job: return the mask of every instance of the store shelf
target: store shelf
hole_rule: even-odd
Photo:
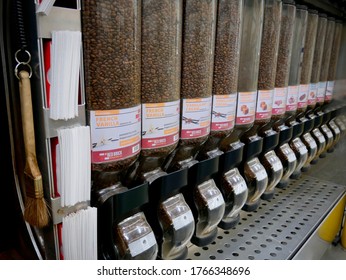
[[[217,239],[211,244],[205,247],[189,246],[189,252],[188,259],[206,260],[209,259],[225,260],[223,259],[243,260],[254,259],[258,260],[269,259],[292,259],[318,227],[335,205],[345,193],[346,187],[344,186],[325,181],[303,174],[299,180],[292,180],[287,189],[277,189],[274,198],[270,201],[263,201],[257,211],[249,213],[242,211],[240,222],[236,227],[230,230],[225,230],[219,229]]]

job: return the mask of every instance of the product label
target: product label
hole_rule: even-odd
[[[306,155],[304,154],[308,153],[308,151],[305,145],[301,140],[300,138],[295,138],[297,139],[293,140],[293,144],[295,144],[295,145],[298,150],[300,155]]]
[[[275,172],[276,172],[283,169],[283,166],[279,158],[276,156],[274,163],[273,162],[272,167],[274,171]]]
[[[292,162],[296,161],[296,157],[294,152],[293,151],[289,146],[288,144],[285,144],[280,147],[280,148],[284,155],[286,155],[288,162]]]
[[[328,139],[332,139],[333,137],[333,135],[331,131],[326,125],[322,125],[321,128],[323,130],[326,135]]]
[[[261,169],[255,173],[256,175],[256,180],[259,181],[265,180],[267,178],[267,174],[263,166],[261,166]]]
[[[161,103],[150,103],[142,104],[142,149],[148,149],[164,147],[169,146],[175,143],[179,140],[180,104],[180,100],[177,101]]]
[[[297,160],[295,155],[293,151],[290,149],[290,150],[287,154],[288,163],[289,161],[290,163],[295,161]]]
[[[240,174],[238,169],[236,168],[234,168],[225,173],[225,177],[226,176],[228,182],[232,185],[233,189],[235,195],[239,195],[245,193],[243,192],[247,192],[247,186],[246,182],[242,176]]]
[[[300,108],[305,108],[307,107],[307,103],[309,91],[309,84],[301,84],[299,87],[298,102],[297,107]]]
[[[324,144],[325,142],[325,138],[318,128],[315,128],[312,132],[314,136],[319,140],[317,141],[321,144]]]
[[[211,210],[215,209],[219,207],[224,204],[224,200],[222,194],[220,194],[212,198],[207,200],[208,208]]]
[[[141,105],[130,108],[115,110],[110,110],[90,111],[90,123],[92,147],[91,158],[92,163],[105,163],[105,162],[121,160],[135,155],[140,152],[141,130]]]
[[[320,144],[324,144],[326,142],[325,138],[321,132],[318,137],[317,137]]]
[[[206,97],[208,98],[183,99],[182,112],[182,118],[181,139],[190,139],[202,137],[208,135],[210,131],[211,117],[211,111],[212,103],[211,105],[212,97]]]
[[[189,224],[194,222],[194,219],[191,210],[190,210],[185,213],[177,217],[172,220],[174,230],[178,230],[184,227]]]
[[[308,104],[309,105],[314,105],[316,104],[317,94],[318,87],[318,83],[311,83],[309,86]]]
[[[136,240],[128,245],[131,256],[134,257],[146,251],[150,248],[154,246],[156,244],[156,240],[153,232],[150,232],[150,233]]]
[[[296,111],[297,107],[297,103],[299,88],[299,86],[289,86],[288,89],[287,97],[286,102],[286,111]]]
[[[335,120],[333,120],[329,122],[329,124],[331,128],[336,134],[340,134],[340,130],[339,128],[334,121]]]
[[[239,174],[240,178],[240,181],[234,186],[233,187],[233,191],[235,195],[239,195],[245,193],[247,190],[247,186],[246,182],[243,177],[242,178]]]
[[[259,90],[258,93],[257,97],[256,116],[256,120],[267,119],[271,118],[272,112],[272,106],[274,90]]]
[[[285,113],[286,109],[286,102],[288,90],[287,86],[283,88],[275,88],[274,91],[273,101],[272,108],[272,115],[281,115]]]
[[[299,151],[300,155],[304,155],[308,153],[308,151],[305,145],[303,143],[303,145],[299,147]]]
[[[255,158],[247,162],[247,164],[251,170],[255,175],[257,181],[261,181],[267,178],[267,174],[265,169],[263,165],[260,162],[258,158]]]
[[[236,102],[237,94],[231,94],[227,95],[213,95],[212,115],[212,119],[211,130],[214,131],[218,131],[229,130],[234,127],[236,110]]]
[[[325,100],[331,101],[329,100],[331,100],[333,96],[334,86],[334,81],[328,81],[327,84],[326,89]]]
[[[313,149],[317,148],[317,144],[315,140],[310,136],[309,138],[310,148]]]
[[[316,101],[320,103],[324,102],[326,92],[326,88],[327,84],[326,82],[319,82],[318,84],[317,97]]]
[[[255,119],[256,100],[257,98],[257,91],[254,91],[250,92],[239,92],[238,95],[237,106],[236,121],[236,125],[244,125],[253,123]]]

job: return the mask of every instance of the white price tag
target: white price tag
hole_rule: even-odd
[[[264,168],[262,166],[261,169],[257,172],[256,173],[256,179],[257,181],[261,181],[267,178],[267,174]]]
[[[318,136],[319,143],[323,144],[323,142],[324,144],[326,140],[325,139],[325,138],[322,134]]]
[[[287,155],[288,160],[290,163],[296,161],[297,160],[295,155],[293,151],[290,151]]]
[[[309,140],[311,149],[313,149],[317,148],[317,145],[315,140],[311,137],[310,142]]]
[[[299,147],[299,151],[300,155],[304,155],[308,153],[308,151],[305,145],[303,145]]]
[[[179,216],[174,219],[173,220],[173,226],[175,230],[178,230],[191,223],[195,220],[194,219],[191,211],[189,209],[189,211]]]
[[[208,208],[211,210],[215,209],[219,207],[223,204],[224,204],[224,200],[222,195],[220,194],[215,197],[212,197],[214,198],[208,200]]]
[[[277,158],[274,164],[273,163],[273,168],[274,172],[276,172],[283,169],[283,166],[280,160],[278,159]]]
[[[129,250],[132,257],[134,257],[144,252],[156,244],[156,240],[153,232],[150,232],[150,233],[135,241],[129,244]]]
[[[241,180],[238,184],[237,183],[234,187],[234,191],[235,195],[239,195],[245,192],[246,192],[247,188],[247,185],[244,179],[242,177]]]

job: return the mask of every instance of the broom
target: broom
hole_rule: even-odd
[[[33,113],[31,95],[31,89],[29,73],[26,71],[20,71],[18,76],[19,80],[20,99],[21,107],[22,121],[25,152],[26,159],[24,171],[26,195],[24,210],[24,218],[30,225],[42,228],[49,224],[49,216],[48,207],[44,198],[42,179],[41,173],[37,161],[36,154],[34,130]]]

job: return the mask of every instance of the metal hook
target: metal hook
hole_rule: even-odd
[[[18,69],[20,65],[23,65],[28,67],[29,69],[29,78],[31,78],[32,74],[32,70],[31,66],[27,63],[23,63],[21,62],[17,64],[15,68],[15,76],[19,79],[20,79],[18,75],[19,71]]]
[[[15,55],[15,59],[18,64],[29,64],[31,60],[31,55],[29,51],[20,49],[16,51]],[[25,53],[28,57],[27,61],[20,61],[18,57],[18,56],[21,51],[24,51]]]

